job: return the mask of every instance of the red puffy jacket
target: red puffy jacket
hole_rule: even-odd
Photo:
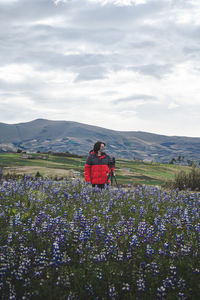
[[[107,177],[109,173],[111,170],[109,166],[110,162],[110,158],[106,153],[102,153],[101,156],[98,156],[92,149],[86,161],[85,168],[85,180],[86,182],[90,182],[93,184],[105,184],[107,181]],[[114,167],[113,170],[114,172]]]

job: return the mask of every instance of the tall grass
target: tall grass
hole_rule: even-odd
[[[191,171],[189,173],[182,170],[175,175],[175,177],[174,181],[171,181],[167,182],[165,186],[169,186],[173,188],[178,188],[179,190],[190,189],[194,191],[200,191],[200,169],[195,166],[197,165],[193,164]]]

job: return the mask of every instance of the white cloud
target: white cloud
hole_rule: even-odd
[[[7,105],[11,107],[17,107],[23,109],[23,108],[27,108],[33,106],[34,106],[34,102],[29,98],[24,96],[23,94],[17,93],[8,93],[7,95],[3,94],[3,99],[1,101],[1,105]],[[0,91],[0,95],[2,94]]]
[[[0,80],[10,83],[18,83],[22,82],[31,74],[33,70],[31,66],[30,65],[22,64],[11,64],[1,67],[0,68]]]
[[[29,26],[44,25],[50,26],[53,27],[63,27],[65,24],[65,20],[64,16],[55,16],[57,17],[52,17],[39,19],[35,21],[30,21],[29,25],[27,21],[27,23]]]
[[[200,106],[199,97],[200,92],[199,83],[200,68],[199,59],[200,52],[199,39],[200,2],[194,0],[190,1],[182,0],[150,0],[146,1],[122,0],[42,0],[26,1],[0,0],[0,29],[0,99],[1,121],[11,122],[24,121],[39,117],[77,121],[119,130],[141,130],[167,134],[178,134],[186,131],[189,135],[199,135],[200,130],[197,113]],[[19,110],[16,103],[19,103]]]
[[[53,0],[56,5],[60,3],[67,3],[73,0]]]
[[[98,3],[104,6],[105,5],[113,4],[114,5],[121,6],[125,6],[138,5],[147,3],[148,0],[87,0],[88,2],[93,3]],[[54,2],[57,6],[60,3],[67,3],[72,1],[74,0],[54,0]]]
[[[188,63],[183,63],[176,65],[172,73],[167,75],[162,81],[163,85],[163,89],[165,89],[166,93],[170,98],[171,100],[172,98],[180,105],[195,105],[200,104],[200,100],[199,96],[200,92],[199,77],[199,71],[195,70],[195,66],[190,62],[186,62]]]
[[[21,0],[0,0],[0,4],[11,4],[19,1]]]
[[[122,6],[126,6],[137,5],[144,4],[149,0],[87,0],[90,2],[100,3],[101,5],[114,4],[112,5]]]
[[[179,105],[178,104],[174,102],[170,102],[168,106],[168,109],[172,110],[170,109],[175,109],[179,107]]]

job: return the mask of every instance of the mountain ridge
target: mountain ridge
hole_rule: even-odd
[[[196,137],[178,136],[168,136],[159,134],[140,131],[117,131],[93,125],[89,125],[72,121],[58,121],[43,119],[36,119],[29,122],[18,123],[14,124],[8,124],[0,122],[0,152],[9,151],[15,151],[19,148],[25,151],[37,151],[70,152],[85,156],[92,148],[94,143],[99,139],[107,143],[107,150],[110,155],[120,158],[124,158],[162,162],[169,162],[170,160],[179,156],[189,160],[198,160],[200,155],[200,138]]]

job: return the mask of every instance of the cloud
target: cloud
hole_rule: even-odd
[[[168,106],[168,109],[173,110],[171,109],[176,109],[180,107],[180,105],[178,105],[178,104],[174,102],[170,102]]]
[[[93,66],[89,66],[81,68],[80,72],[79,70],[79,75],[77,76],[76,81],[82,81],[102,79],[106,77],[106,68],[105,68],[101,66],[97,67],[97,65]]]
[[[25,80],[25,79],[32,71],[32,69],[30,65],[23,64],[17,65],[19,64],[10,64],[12,65],[7,65],[0,68],[0,80],[4,81],[8,83],[19,83]]]
[[[173,65],[171,64],[148,64],[144,65],[141,65],[133,67],[132,68],[132,69],[137,71],[145,75],[148,75],[153,76],[159,79],[168,74],[172,71]]]
[[[150,0],[146,1],[126,0],[67,0],[63,1],[43,0],[28,1],[24,0],[0,0],[0,102],[1,118],[8,123],[27,120],[39,117],[77,121],[119,130],[129,130],[162,131],[163,133],[186,132],[186,125],[191,124],[191,136],[200,129],[192,120],[197,120],[196,112],[199,107],[199,77],[200,73],[199,50],[200,37],[199,32],[200,2],[195,0],[190,1],[182,0]],[[177,124],[181,120],[185,121],[181,130]],[[169,119],[170,123],[166,125],[161,121]],[[16,108],[18,101],[20,109]],[[190,115],[193,119],[189,122]]]
[[[119,6],[125,6],[138,5],[146,3],[149,0],[88,0],[88,2],[95,3],[97,3],[103,6],[111,4]],[[71,1],[74,1],[72,0],[54,0],[54,2],[56,5],[60,3],[67,3]]]
[[[1,4],[5,5],[9,5],[19,1],[21,0],[0,0],[0,6]]]
[[[124,103],[122,104],[131,103],[135,103],[133,104],[137,103],[142,104],[146,102],[147,101],[153,101],[151,100],[155,101],[156,99],[156,97],[149,95],[145,95],[139,94],[141,95],[136,95],[130,96],[126,98],[118,99],[113,101],[113,104],[119,104]]]
[[[71,1],[72,0],[54,0],[54,2],[57,6],[59,3],[67,3]]]

